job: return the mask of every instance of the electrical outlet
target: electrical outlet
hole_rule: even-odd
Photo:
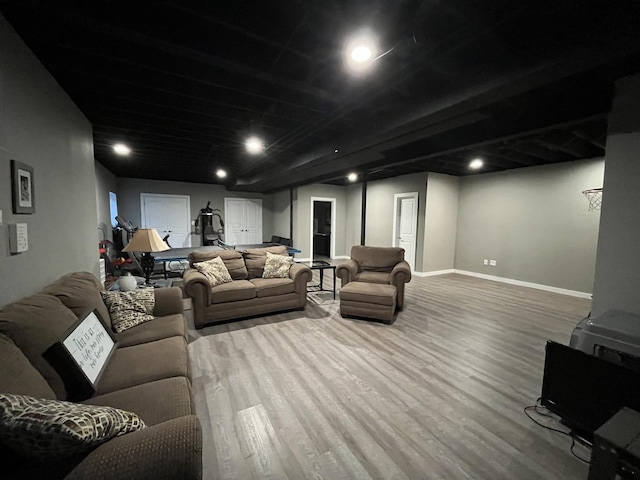
[[[488,259],[484,259],[483,261],[483,265],[487,266],[489,264],[489,260]]]
[[[497,263],[496,260],[490,260],[489,263],[490,266],[495,267]]]

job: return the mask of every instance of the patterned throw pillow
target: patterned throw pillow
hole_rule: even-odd
[[[137,325],[154,319],[153,312],[155,304],[155,296],[153,288],[143,288],[127,292],[101,292],[104,301],[109,311],[112,323],[113,330],[118,333],[122,332]]]
[[[289,278],[289,270],[293,263],[293,257],[286,255],[278,255],[267,252],[265,265],[262,278]]]
[[[225,283],[229,283],[233,281],[226,266],[220,257],[214,257],[213,259],[202,262],[195,263],[194,267],[207,278],[212,288]]]
[[[110,407],[77,404],[63,401],[40,399],[22,395],[0,394],[0,442],[15,451],[26,456],[40,460],[55,460],[85,452],[112,438],[145,428],[145,424],[136,414]]]

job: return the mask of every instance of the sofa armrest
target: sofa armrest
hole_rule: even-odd
[[[204,300],[203,304],[208,306],[211,302],[211,285],[205,276],[197,270],[193,268],[187,268],[183,274],[184,290],[187,295],[192,298],[198,298]]]
[[[78,480],[90,478],[94,480],[120,478],[166,480],[180,479],[191,480],[198,480],[202,478],[202,434],[200,422],[194,415],[174,419],[131,433],[111,439],[94,450],[64,478],[71,480]]]
[[[354,259],[350,259],[342,263],[337,266],[336,271],[337,276],[341,279],[341,285],[344,286],[354,279],[359,270],[359,265]]]
[[[311,281],[312,275],[311,269],[306,265],[302,263],[293,263],[289,271],[289,277],[294,281],[295,291],[297,293],[304,292],[306,295],[306,286],[309,281]]]
[[[156,316],[164,316],[176,314],[183,314],[182,290],[178,287],[172,287],[168,288],[159,288],[154,290],[155,298],[155,303],[153,315]]]
[[[411,270],[410,265],[405,260],[395,265],[390,274],[390,284],[395,285],[397,293],[397,303],[398,309],[404,308],[404,294],[405,284],[411,280]]]

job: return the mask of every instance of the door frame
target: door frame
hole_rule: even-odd
[[[166,194],[145,192],[147,193],[140,193],[141,224],[141,228],[146,228],[146,223],[145,198],[150,197],[177,198],[186,200],[186,213],[187,215],[185,219],[187,248],[192,246],[191,216],[190,199],[190,195]]]
[[[328,197],[318,197],[312,196],[310,199],[310,239],[309,237],[310,245],[310,261],[313,261],[314,253],[313,245],[314,246],[313,238],[314,232],[314,204],[316,201],[323,202],[331,202],[331,227],[330,250],[330,259],[334,259],[335,255],[336,210],[337,199]]]
[[[419,192],[407,192],[405,193],[398,193],[394,194],[393,224],[392,243],[393,248],[398,246],[398,224],[400,217],[399,213],[401,208],[401,201],[406,198],[412,198],[415,200],[416,208],[414,209],[414,213],[412,221],[415,226],[415,232],[414,247],[413,264],[410,263],[411,270],[415,271],[415,262],[417,251],[418,221]]]

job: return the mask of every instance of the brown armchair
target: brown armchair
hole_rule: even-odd
[[[356,245],[351,248],[351,259],[339,265],[335,271],[340,278],[343,287],[353,281],[368,283],[387,284],[396,286],[397,304],[398,310],[404,307],[404,285],[411,280],[411,269],[409,265],[404,259],[404,249],[397,247],[376,247]]]

